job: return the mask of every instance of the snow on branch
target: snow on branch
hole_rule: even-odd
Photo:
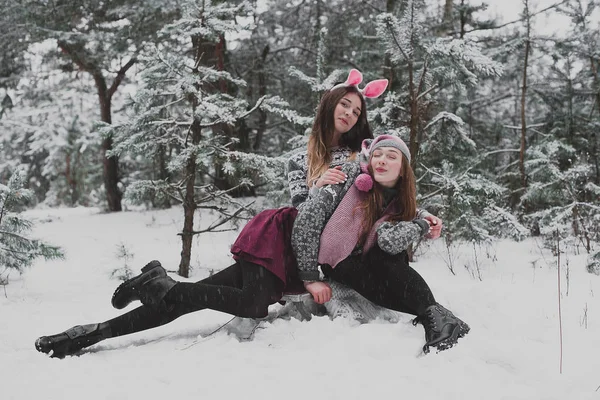
[[[430,55],[435,58],[445,58],[454,62],[458,65],[465,65],[465,70],[461,71],[466,74],[471,72],[466,68],[468,67],[476,73],[488,76],[501,76],[503,73],[503,66],[499,63],[494,61],[490,58],[483,54],[476,43],[459,39],[438,38],[432,45],[426,47]]]
[[[330,74],[320,83],[318,78],[314,78],[307,75],[295,67],[292,66],[288,69],[289,75],[298,79],[302,82],[308,84],[312,92],[322,92],[330,89],[334,86],[336,82],[340,82],[344,80],[343,76],[348,72],[341,69],[336,69]]]
[[[291,109],[290,104],[278,96],[274,96],[265,99],[260,107],[262,109],[269,112],[279,115],[288,121],[301,126],[310,126],[313,121],[313,117],[307,117],[299,115],[295,110]]]

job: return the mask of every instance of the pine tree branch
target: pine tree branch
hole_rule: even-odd
[[[504,125],[502,126],[505,128],[518,130],[522,129],[522,126]],[[537,123],[539,124],[535,124],[527,125],[527,127],[528,129],[536,127],[544,126],[547,124],[545,123]]]
[[[428,199],[433,197],[437,195],[438,193],[443,192],[446,187],[444,186],[435,191],[426,195],[421,196],[420,199],[421,200],[428,200]]]
[[[3,234],[10,236],[15,237],[28,242],[31,240],[21,235],[11,232],[0,230],[0,235]]]
[[[93,75],[98,74],[102,75],[100,70],[93,64],[86,61],[82,55],[78,52],[74,45],[69,45],[66,41],[62,40],[58,40],[57,43],[60,49],[67,55],[71,58],[72,62],[76,64],[80,69]]]
[[[374,5],[370,2],[366,0],[363,0],[362,3],[368,6],[374,10],[378,13],[380,14],[386,11],[384,10],[386,9],[381,9]]]
[[[247,117],[259,108],[262,103],[263,103],[267,96],[265,95],[258,99],[255,105],[249,110],[243,114],[235,118],[238,119],[244,119]],[[210,123],[204,124],[200,124],[200,127],[203,128],[211,127],[225,122],[224,120],[220,119],[218,120]]]
[[[417,100],[428,93],[429,92],[437,87],[437,84],[427,90],[423,93],[422,92],[424,84],[425,78],[426,72],[427,74],[429,56],[428,55],[424,62],[422,69],[421,75],[418,86],[417,91]]]
[[[112,84],[107,93],[108,99],[111,99],[116,90],[123,80],[127,72],[137,61],[137,57],[134,56],[119,70],[115,79]]]
[[[0,223],[1,225],[6,209],[6,204],[9,200],[11,195],[10,191],[2,202],[2,206],[0,210]]]
[[[424,92],[418,95],[417,99],[420,99],[421,97],[425,96],[431,92],[432,91],[438,88],[438,84],[436,84],[431,87]]]
[[[2,247],[0,247],[0,250],[16,254],[20,254],[33,256],[35,257],[44,256],[44,254],[42,253],[34,253],[25,251],[21,251],[13,249]],[[20,260],[23,261],[25,260]]]
[[[490,105],[510,97],[514,97],[514,93],[510,90],[509,92],[502,94],[490,99],[481,99],[481,98],[470,101],[464,101],[460,103],[470,108],[471,111],[475,111],[481,108],[486,107]]]
[[[191,127],[194,121],[182,122],[174,120],[157,120],[152,122],[151,120],[150,125],[160,125],[158,126],[167,125],[171,125],[180,126]],[[259,108],[266,98],[266,95],[258,99],[256,104],[252,108],[241,115],[236,117],[236,119],[244,119]],[[199,124],[199,128],[207,128],[215,126],[227,122],[222,119],[218,119],[208,123],[203,124]]]
[[[465,171],[453,178],[455,180],[460,180],[466,176],[469,172],[480,164],[487,157],[491,155],[508,152],[513,152],[517,153],[521,151],[518,149],[498,149],[500,150],[495,150],[485,153],[480,156],[479,160],[475,160]],[[444,181],[448,182],[448,178],[432,170],[424,165],[425,164],[420,163],[421,167],[422,167],[428,172],[439,177]],[[437,191],[431,194],[422,197],[426,199],[431,197],[438,193],[446,187],[444,186]],[[419,180],[423,178],[424,177],[420,177]]]
[[[215,232],[215,231],[215,229],[232,220],[233,219],[237,218],[240,213],[248,210],[247,206],[240,206],[233,214],[229,215],[225,214],[228,218],[223,218],[213,223],[207,228],[203,230],[197,231],[192,231],[192,234],[199,234],[207,232]],[[233,229],[217,231],[216,232],[220,232],[235,230]],[[198,208],[204,208],[203,206]],[[253,202],[249,204],[253,204]]]
[[[238,189],[244,185],[240,184],[226,190],[223,190],[215,193],[211,193],[204,197],[195,201],[197,205],[204,203],[215,199],[216,198],[221,197]]]
[[[498,29],[517,23],[521,22],[526,18],[519,18],[519,19],[500,25],[488,27],[482,27],[464,31],[465,34],[483,30],[487,30]],[[529,14],[528,18],[535,16],[550,10],[564,4],[570,0],[564,0],[549,6],[537,12]],[[450,35],[454,35],[460,32],[451,32]]]
[[[153,185],[157,188],[155,189],[165,194],[170,198],[181,204],[183,203],[183,197],[179,198],[173,194],[168,190],[163,189],[155,184],[155,182],[153,182]],[[171,186],[174,190],[178,190],[176,186]]]
[[[40,130],[40,128],[41,127],[32,125],[18,121],[12,120],[0,119],[0,124],[7,124],[9,125],[21,127],[21,128],[30,130],[35,131]],[[34,115],[25,115],[21,114],[20,117],[25,117],[36,116],[43,113],[44,112],[39,112]]]
[[[409,62],[409,58],[408,56],[403,49],[398,40],[394,32],[393,28],[388,21],[385,21],[391,36],[394,41],[394,42],[401,53],[405,60],[405,61]]]
[[[293,46],[290,46],[274,50],[270,52],[270,55],[285,51],[292,50],[301,50],[307,52],[312,55],[316,55],[318,54],[314,51],[305,47],[292,45]],[[356,69],[361,70],[361,68],[355,63],[350,60],[342,58],[343,57],[334,57],[334,58],[351,66]]]

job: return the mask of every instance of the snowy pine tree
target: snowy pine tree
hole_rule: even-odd
[[[252,106],[242,98],[227,94],[234,88],[244,88],[245,82],[222,70],[202,64],[202,46],[218,43],[224,35],[237,32],[240,28],[235,19],[237,15],[249,13],[250,5],[246,2],[236,5],[227,2],[189,1],[183,4],[183,17],[162,29],[163,44],[154,47],[150,56],[143,59],[142,85],[131,102],[131,118],[125,123],[102,128],[103,134],[115,136],[113,155],[129,152],[151,159],[170,154],[165,166],[167,174],[162,179],[148,179],[132,182],[126,188],[126,198],[139,202],[162,196],[182,205],[185,217],[182,232],[182,257],[179,267],[179,275],[188,277],[193,235],[222,230],[226,223],[248,216],[251,212],[247,205],[236,200],[229,194],[240,188],[252,186],[254,182],[267,183],[283,172],[284,160],[231,150],[236,141],[228,132],[262,106],[271,111],[282,111],[282,100],[262,97]],[[194,216],[197,209],[210,209],[218,212],[218,219],[203,230],[195,227]],[[236,178],[236,185],[223,191],[214,184],[215,176],[223,174]]]
[[[63,70],[78,72],[78,77],[90,80],[95,85],[96,118],[108,124],[113,123],[113,100],[136,64],[138,55],[142,52],[147,43],[156,41],[155,32],[167,21],[172,21],[178,13],[178,3],[160,0],[148,0],[141,4],[137,1],[128,0],[110,1],[99,0],[39,1],[24,0],[19,7],[11,7],[19,10],[14,16],[16,25],[26,27],[27,33],[24,40],[30,43],[46,42],[55,44],[53,51],[46,55],[44,62],[57,62]],[[122,174],[116,157],[108,158],[104,157],[112,147],[112,139],[108,136],[104,136],[100,143],[102,154],[98,159],[103,172],[103,183],[107,208],[111,211],[121,211],[121,200],[122,194],[119,185]]]
[[[422,145],[423,163],[419,170],[424,172],[420,177],[420,199],[425,207],[434,211],[444,220],[444,238],[448,244],[461,239],[480,243],[489,242],[498,237],[509,237],[519,241],[528,235],[528,231],[511,213],[505,206],[508,193],[506,189],[490,179],[482,168],[483,161],[495,152],[479,154],[476,144],[468,138],[463,121],[455,115],[441,113],[425,129],[428,133],[428,140]]]
[[[594,249],[594,245],[600,242],[600,205],[597,201],[600,197],[600,187],[592,181],[595,172],[593,166],[580,161],[574,148],[558,140],[552,140],[532,147],[525,162],[529,184],[522,198],[534,210],[525,217],[531,224],[536,226],[540,233],[546,240],[548,247],[555,248],[556,244],[556,234],[573,245],[583,247],[585,251],[589,253]]]
[[[23,188],[23,180],[25,175],[23,171],[16,171],[5,184],[0,183],[0,265],[6,269],[21,271],[32,264],[39,256],[48,259],[64,258],[62,251],[57,247],[29,237],[33,224],[21,214],[23,208],[33,197],[32,191]]]
[[[14,93],[14,108],[0,120],[0,126],[3,130],[4,152],[0,152],[5,162],[0,164],[0,174],[11,175],[17,166],[26,166],[26,186],[34,191],[38,200],[49,206],[99,205],[101,199],[105,200],[101,188],[103,182],[99,156],[100,146],[96,133],[92,131],[92,122],[96,119],[93,101],[88,94],[93,91],[93,86],[88,82],[77,80],[74,72],[62,72],[42,65],[23,76],[30,83]]]
[[[483,160],[478,153],[477,146],[465,129],[463,120],[452,112],[444,110],[444,106],[465,97],[466,89],[477,86],[479,76],[499,76],[502,72],[502,66],[484,55],[474,41],[427,35],[425,4],[424,0],[407,0],[403,5],[400,18],[390,13],[383,13],[377,17],[377,33],[390,59],[396,81],[385,97],[383,105],[373,113],[380,130],[398,135],[406,140],[411,152],[411,163],[418,178],[421,205],[439,215],[444,221],[446,239],[448,243],[461,239],[489,242],[493,237],[508,236],[520,239],[526,234],[525,230],[504,207],[505,190],[486,175],[479,164]]]

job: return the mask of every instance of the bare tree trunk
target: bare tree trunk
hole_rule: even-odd
[[[166,146],[160,145],[158,148],[156,157],[155,157],[153,169],[154,171],[154,179],[165,181],[169,178],[170,174],[167,170],[167,163]],[[160,201],[157,201],[155,197],[152,201],[153,207],[165,209],[169,208],[171,204],[170,198],[167,196],[163,196]]]
[[[411,155],[411,166],[414,172],[416,170],[416,161],[419,148],[418,137],[418,125],[419,121],[418,104],[418,96],[414,81],[414,73],[412,59],[408,64],[409,83],[410,119],[409,125],[410,133],[410,140],[409,147]]]
[[[569,144],[573,144],[574,138],[574,115],[573,111],[574,105],[573,101],[574,97],[573,82],[570,76],[571,74],[572,68],[570,56],[567,56],[566,64],[567,70],[567,83],[568,107],[567,130],[567,135]]]
[[[527,85],[527,75],[528,63],[530,48],[530,21],[528,5],[528,0],[524,0],[526,28],[525,53],[523,70],[522,81],[521,104],[521,137],[520,144],[519,165],[521,185],[522,190],[526,188],[527,184],[524,162],[526,150],[526,136],[527,132],[526,119],[526,113],[525,109],[526,105]]]
[[[70,206],[74,206],[78,198],[77,181],[74,175],[73,169],[71,165],[71,152],[66,154],[65,162],[66,166],[65,167],[65,175],[67,186],[69,189],[70,203],[69,201]]]
[[[101,148],[103,163],[103,178],[109,210],[113,212],[122,211],[121,203],[122,195],[118,187],[119,178],[118,173],[119,169],[117,156],[108,158],[105,154],[112,149],[112,138],[106,137],[102,142]],[[101,114],[101,121],[112,124],[111,103],[111,96],[108,90],[105,79],[100,72],[93,74],[98,92]]]
[[[258,69],[258,80],[259,98],[266,95],[266,85],[265,62],[270,50],[268,44],[263,50],[261,56]],[[258,112],[259,115],[258,120],[258,127],[256,137],[253,146],[253,150],[257,151],[260,147],[264,133],[266,130],[267,117],[267,113],[263,109],[259,109]]]
[[[453,23],[453,0],[445,0],[444,6],[443,23],[443,35],[447,35],[451,34],[454,30]]]
[[[388,91],[392,92],[397,91],[400,87],[400,80],[395,79],[396,77],[395,71],[391,62],[390,56],[387,53],[385,56],[383,68],[383,77],[388,79],[389,82],[388,87]],[[396,6],[397,0],[386,0],[386,13],[394,13]]]
[[[131,58],[118,72],[110,87],[108,87],[106,80],[99,67],[85,59],[85,52],[76,45],[72,45],[63,41],[59,41],[58,46],[71,60],[75,64],[82,70],[91,74],[95,83],[99,100],[101,120],[109,124],[112,124],[111,105],[112,97],[123,80],[127,72],[137,61],[136,57]],[[103,177],[108,205],[108,209],[113,212],[122,210],[121,204],[122,194],[118,188],[119,176],[119,167],[117,157],[106,158],[106,153],[112,149],[112,138],[108,137],[103,140],[101,146],[101,152],[103,160]]]
[[[186,183],[185,194],[183,203],[184,213],[184,225],[181,233],[182,241],[182,245],[181,258],[178,270],[178,274],[183,277],[189,277],[189,269],[190,265],[192,244],[194,233],[194,215],[197,208],[195,200],[195,189],[196,171],[197,167],[195,157],[191,156],[188,160],[186,166]],[[192,145],[195,146],[200,142],[201,136],[201,128],[199,119],[195,119],[190,129],[192,140]]]
[[[527,184],[524,163],[526,148],[526,135],[527,131],[525,105],[526,107],[527,81],[527,73],[528,59],[530,44],[529,40],[526,40],[525,45],[525,57],[523,71],[522,93],[521,100],[521,134],[520,143],[519,166],[521,181],[521,186],[524,190]]]
[[[598,108],[598,114],[600,118],[600,82],[598,74],[598,66],[599,62],[592,57],[590,57],[590,62],[593,79],[594,90],[596,91],[596,105]],[[597,130],[592,132],[593,151],[590,153],[594,155],[594,162],[596,174],[595,179],[595,183],[600,185],[600,164],[599,160],[598,135]]]
[[[460,22],[459,20],[460,26],[460,31],[459,35],[460,39],[464,39],[466,32],[467,16],[465,12],[461,11],[460,14]],[[461,10],[463,10],[464,10],[464,0],[461,0]]]

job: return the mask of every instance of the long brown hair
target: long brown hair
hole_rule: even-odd
[[[402,155],[402,162],[400,176],[394,188],[396,195],[392,201],[396,203],[396,212],[387,219],[389,221],[412,221],[416,216],[417,205],[416,202],[416,185],[413,171],[407,158]],[[378,219],[382,217],[384,212],[383,203],[384,198],[383,193],[383,188],[379,183],[374,182],[373,188],[355,209],[363,209],[363,218],[359,243],[360,245],[364,244],[373,226]],[[368,170],[370,175],[373,176],[372,168],[369,160]]]
[[[342,98],[349,93],[357,93],[361,102],[361,112],[355,125],[347,132],[342,135],[339,141],[339,145],[349,147],[355,153],[359,151],[363,140],[374,137],[367,120],[367,108],[364,98],[355,86],[349,86],[347,87],[341,87],[325,92],[321,99],[313,125],[308,144],[308,163],[307,181],[308,185],[312,186],[313,181],[318,178],[328,169],[331,162],[331,155],[329,151],[333,137],[335,127],[334,114],[335,109]]]

